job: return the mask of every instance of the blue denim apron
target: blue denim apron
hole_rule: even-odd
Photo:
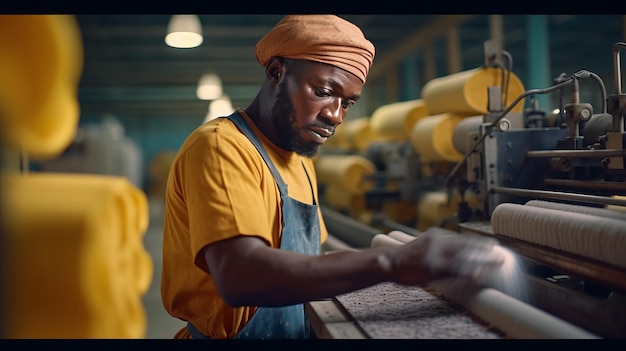
[[[228,117],[248,138],[254,145],[267,164],[275,179],[281,196],[282,228],[280,249],[313,255],[320,255],[320,232],[318,214],[318,208],[313,195],[313,205],[303,203],[288,196],[288,186],[284,182],[261,143],[245,119],[236,111]],[[244,327],[234,338],[239,339],[301,339],[310,337],[310,328],[304,312],[303,303],[280,307],[259,307],[253,316]],[[192,325],[188,323],[188,328],[193,338],[208,338],[203,335]]]

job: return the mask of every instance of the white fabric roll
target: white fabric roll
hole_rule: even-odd
[[[590,339],[599,337],[566,321],[560,319],[492,288],[481,288],[468,284],[466,280],[454,278],[433,282],[429,285],[440,292],[450,300],[468,310],[484,321],[493,325],[511,338],[528,339]]]
[[[626,221],[589,214],[564,211],[553,209],[509,203],[502,203],[495,208],[491,217],[491,222],[494,233],[561,250],[597,260],[626,269]]]
[[[540,200],[531,200],[525,203],[528,206],[532,206],[536,207],[547,208],[565,211],[577,213],[581,213],[616,219],[626,221],[626,212],[603,208],[594,207],[577,205],[567,204],[555,202],[551,202]]]
[[[380,233],[382,234],[377,234],[372,238],[370,247],[374,248],[378,247],[395,246],[400,246],[405,244],[405,243],[389,236],[389,235]]]

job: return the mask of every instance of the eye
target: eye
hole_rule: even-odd
[[[342,108],[347,110],[348,109],[355,104],[355,101],[349,100],[343,100],[342,103]]]
[[[321,97],[326,97],[331,95],[331,94],[330,90],[321,88],[319,89],[315,89],[315,95]]]

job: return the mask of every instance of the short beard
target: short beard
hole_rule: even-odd
[[[295,112],[287,90],[287,80],[283,80],[279,85],[276,100],[273,106],[272,111],[274,118],[274,122],[277,132],[279,138],[280,146],[287,150],[292,151],[302,156],[310,158],[314,157],[317,153],[318,149],[320,145],[315,143],[313,144],[305,144],[299,141],[297,131],[292,124],[295,122]]]

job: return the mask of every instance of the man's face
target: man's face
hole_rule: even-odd
[[[307,157],[313,157],[317,152],[319,147],[335,132],[335,128],[342,122],[349,109],[359,98],[364,84],[355,75],[336,67],[322,63],[300,60],[287,60],[288,67],[287,72],[278,87],[278,91],[273,108],[274,122],[276,126],[280,140],[280,146]]]

